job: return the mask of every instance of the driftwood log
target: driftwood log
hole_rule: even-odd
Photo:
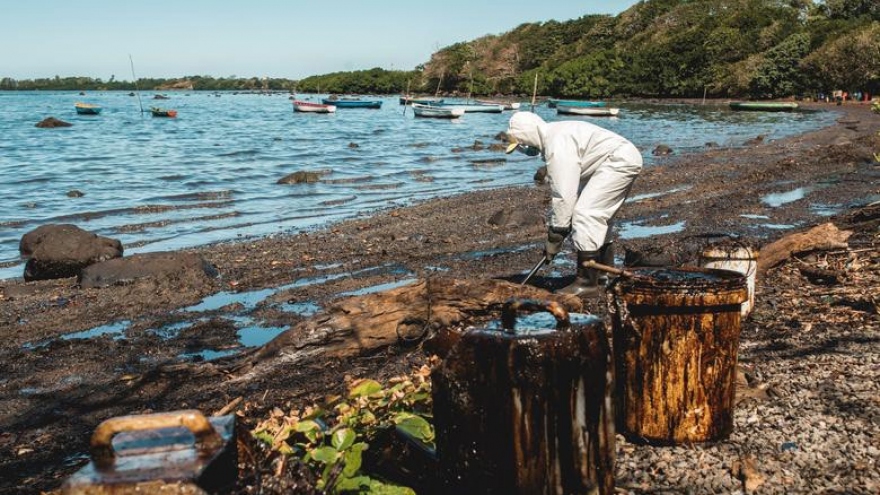
[[[378,293],[348,298],[334,304],[312,318],[285,331],[247,358],[247,362],[238,365],[235,371],[239,374],[278,361],[289,362],[319,355],[325,358],[349,357],[367,353],[408,340],[417,340],[439,329],[462,324],[476,318],[500,315],[501,304],[512,298],[523,298],[556,301],[569,312],[582,312],[584,303],[576,296],[553,294],[542,289],[494,279],[468,280],[439,277],[431,277],[406,286]]]
[[[848,247],[847,242],[853,231],[839,229],[831,222],[814,227],[807,231],[789,235],[761,248],[758,264],[758,276],[763,275],[768,270],[788,259],[793,255],[800,253],[818,250],[844,249]]]

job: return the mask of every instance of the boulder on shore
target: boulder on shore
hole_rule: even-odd
[[[70,224],[52,224],[39,227],[27,233],[21,239],[19,247],[21,256],[29,258],[24,270],[25,281],[54,279],[77,276],[84,267],[102,261],[123,256],[123,246],[119,240],[99,236]]]
[[[73,124],[60,120],[54,117],[48,117],[36,124],[35,127],[40,128],[48,128],[65,127],[69,127],[73,125]]]
[[[149,278],[155,280],[177,280],[186,279],[187,283],[191,284],[196,281],[205,282],[212,278],[216,278],[219,274],[215,267],[198,255],[189,253],[163,252],[139,254],[124,258],[113,259],[91,265],[82,270],[78,278],[78,284],[83,288],[93,288],[132,283],[137,280]]]

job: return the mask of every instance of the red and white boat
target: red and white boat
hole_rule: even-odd
[[[294,100],[293,103],[294,112],[326,113],[333,113],[337,110],[335,105],[310,102],[298,100]]]

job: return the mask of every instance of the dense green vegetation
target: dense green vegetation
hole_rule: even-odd
[[[410,71],[365,70],[312,76],[299,81],[281,79],[189,77],[177,80],[142,79],[137,82],[141,89],[165,89],[172,86],[208,90],[294,90],[299,92],[392,94],[407,91],[469,94],[532,94],[534,84],[540,95],[591,98],[622,96],[663,97],[737,97],[774,98],[816,95],[838,89],[873,94],[880,92],[880,1],[868,0],[643,0],[617,16],[591,15],[564,22],[525,23],[506,33],[450,45],[433,54],[429,62]],[[0,80],[0,89],[134,89],[134,83],[110,80],[59,77],[29,81]]]

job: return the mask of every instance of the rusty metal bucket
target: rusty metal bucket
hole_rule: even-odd
[[[233,488],[238,476],[235,419],[234,415],[207,418],[199,410],[183,410],[174,412],[116,417],[106,420],[95,429],[90,442],[91,462],[64,482],[61,490],[63,495],[120,495],[154,493],[178,495],[197,495],[213,493]]]
[[[472,329],[462,334],[442,362],[432,373],[437,452],[445,493],[516,494],[554,493],[563,494],[613,494],[614,427],[611,406],[611,372],[607,338],[602,320],[593,316],[586,325],[572,325],[568,313],[557,303],[514,299],[503,305],[500,328]],[[517,315],[528,312],[549,312],[555,320],[555,328],[516,329]]]
[[[609,310],[612,322],[615,369],[615,395],[618,418],[617,430],[631,441],[664,445],[719,440],[727,437],[732,431],[736,365],[741,321],[741,305],[749,296],[744,274],[728,270],[693,268],[636,268],[631,270],[631,276],[615,279],[609,292]]]

